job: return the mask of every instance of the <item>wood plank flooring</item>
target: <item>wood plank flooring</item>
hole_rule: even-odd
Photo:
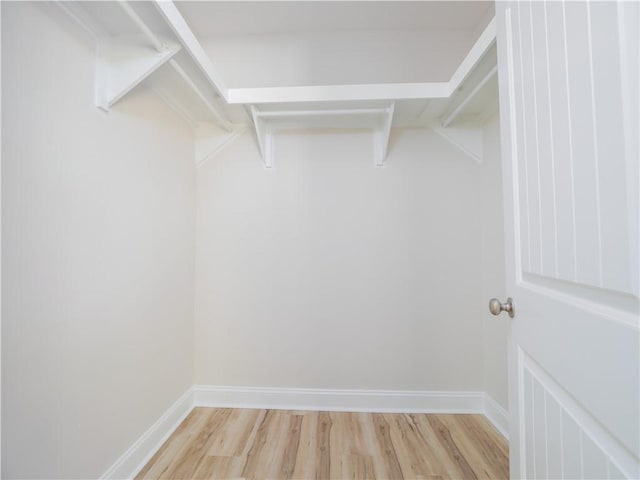
[[[267,479],[504,479],[508,478],[508,447],[505,440],[482,415],[381,414],[237,409],[195,408],[138,475],[136,479],[225,479],[230,478]]]

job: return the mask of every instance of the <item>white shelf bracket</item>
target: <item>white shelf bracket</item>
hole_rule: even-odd
[[[229,133],[233,132],[233,127],[227,119],[223,109],[215,102],[210,101],[188,74],[178,63],[175,59],[171,58],[168,63],[174,70],[184,81],[210,112],[221,127]],[[130,4],[125,0],[119,0],[119,5],[129,17],[133,23],[135,23],[142,33],[157,52],[161,53],[167,50],[166,43],[153,32]]]
[[[96,106],[106,111],[161,66],[172,58],[182,48],[178,43],[163,39],[159,51],[150,46],[145,35],[127,35],[99,41],[97,49],[97,54],[95,100]]]
[[[222,129],[218,126],[210,123],[200,123],[196,126],[195,133],[195,161],[198,168],[219,153],[225,148],[234,142],[240,135],[246,131],[247,127],[243,125],[237,127],[230,132]]]
[[[481,127],[471,128],[445,128],[439,125],[435,124],[429,128],[449,143],[455,148],[479,164],[483,164],[483,136]]]
[[[390,134],[395,106],[395,102],[392,102],[386,109],[383,121],[381,127],[374,132],[374,159],[376,167],[383,167],[386,159]]]
[[[393,118],[395,103],[391,102],[385,107],[337,109],[303,110],[260,110],[253,104],[249,110],[252,118],[258,144],[263,160],[265,168],[269,169],[273,168],[273,142],[274,132],[295,128],[303,129],[326,128],[366,128],[372,130],[374,163],[376,167],[382,167],[386,157]]]
[[[273,166],[273,136],[271,130],[261,116],[259,110],[252,104],[250,108],[258,144],[263,160],[264,167],[270,170]]]

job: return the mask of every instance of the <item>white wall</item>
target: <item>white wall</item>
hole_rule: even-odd
[[[77,28],[58,13],[57,7],[44,4],[2,3],[2,233],[2,383],[2,478],[95,478],[104,472],[193,382],[192,330],[194,243],[194,196],[193,137],[186,125],[150,92],[140,88],[106,114],[93,107],[94,64],[92,44],[80,40]]]
[[[276,138],[276,170],[264,171],[253,135],[248,133],[198,170],[196,200],[192,132],[148,90],[140,87],[106,115],[93,106],[93,46],[53,6],[4,2],[2,20],[2,229],[4,233],[2,248],[2,473],[4,478],[93,478],[103,473],[193,382],[200,384],[299,387],[429,390],[484,390],[506,407],[506,320],[487,315],[487,298],[504,295],[498,123],[494,120],[485,128],[486,164],[479,167],[427,130],[395,130],[392,135],[387,169],[374,169],[368,132],[287,134]],[[194,353],[194,228],[196,232],[195,347]]]
[[[482,280],[481,284],[482,296],[486,303],[482,312],[484,323],[484,390],[506,410],[508,402],[507,387],[507,338],[510,318],[504,313],[499,316],[492,316],[488,310],[488,300],[494,296],[504,302],[506,298],[503,208],[501,156],[499,117],[495,116],[483,129],[484,163],[480,171],[479,180],[482,184],[481,206],[482,210]]]
[[[482,169],[428,130],[393,130],[387,168],[374,169],[369,134],[320,133],[283,135],[275,137],[275,171],[264,171],[252,134],[247,134],[197,171],[195,378],[197,384],[287,387],[400,389],[415,390],[482,390],[485,343],[484,321],[488,299],[483,288],[483,251],[487,251],[483,217],[487,207]],[[500,159],[492,159],[493,174]]]

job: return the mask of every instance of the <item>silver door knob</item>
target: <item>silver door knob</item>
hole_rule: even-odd
[[[489,303],[489,309],[492,314],[497,316],[503,311],[508,313],[512,319],[515,315],[515,309],[513,301],[510,296],[505,303],[501,303],[498,299],[492,298]]]

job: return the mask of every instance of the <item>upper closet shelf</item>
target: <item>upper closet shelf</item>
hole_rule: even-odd
[[[489,22],[448,81],[413,83],[388,83],[238,88],[228,88],[222,74],[174,3],[170,1],[130,2],[121,0],[110,2],[57,2],[63,10],[97,39],[96,105],[106,111],[143,81],[197,129],[196,160],[199,164],[249,125],[254,128],[266,169],[273,166],[272,135],[280,130],[319,128],[365,128],[373,131],[375,166],[383,166],[391,126],[429,127],[478,162],[482,160],[482,146],[478,129],[497,109],[497,63],[495,47],[495,19]]]

